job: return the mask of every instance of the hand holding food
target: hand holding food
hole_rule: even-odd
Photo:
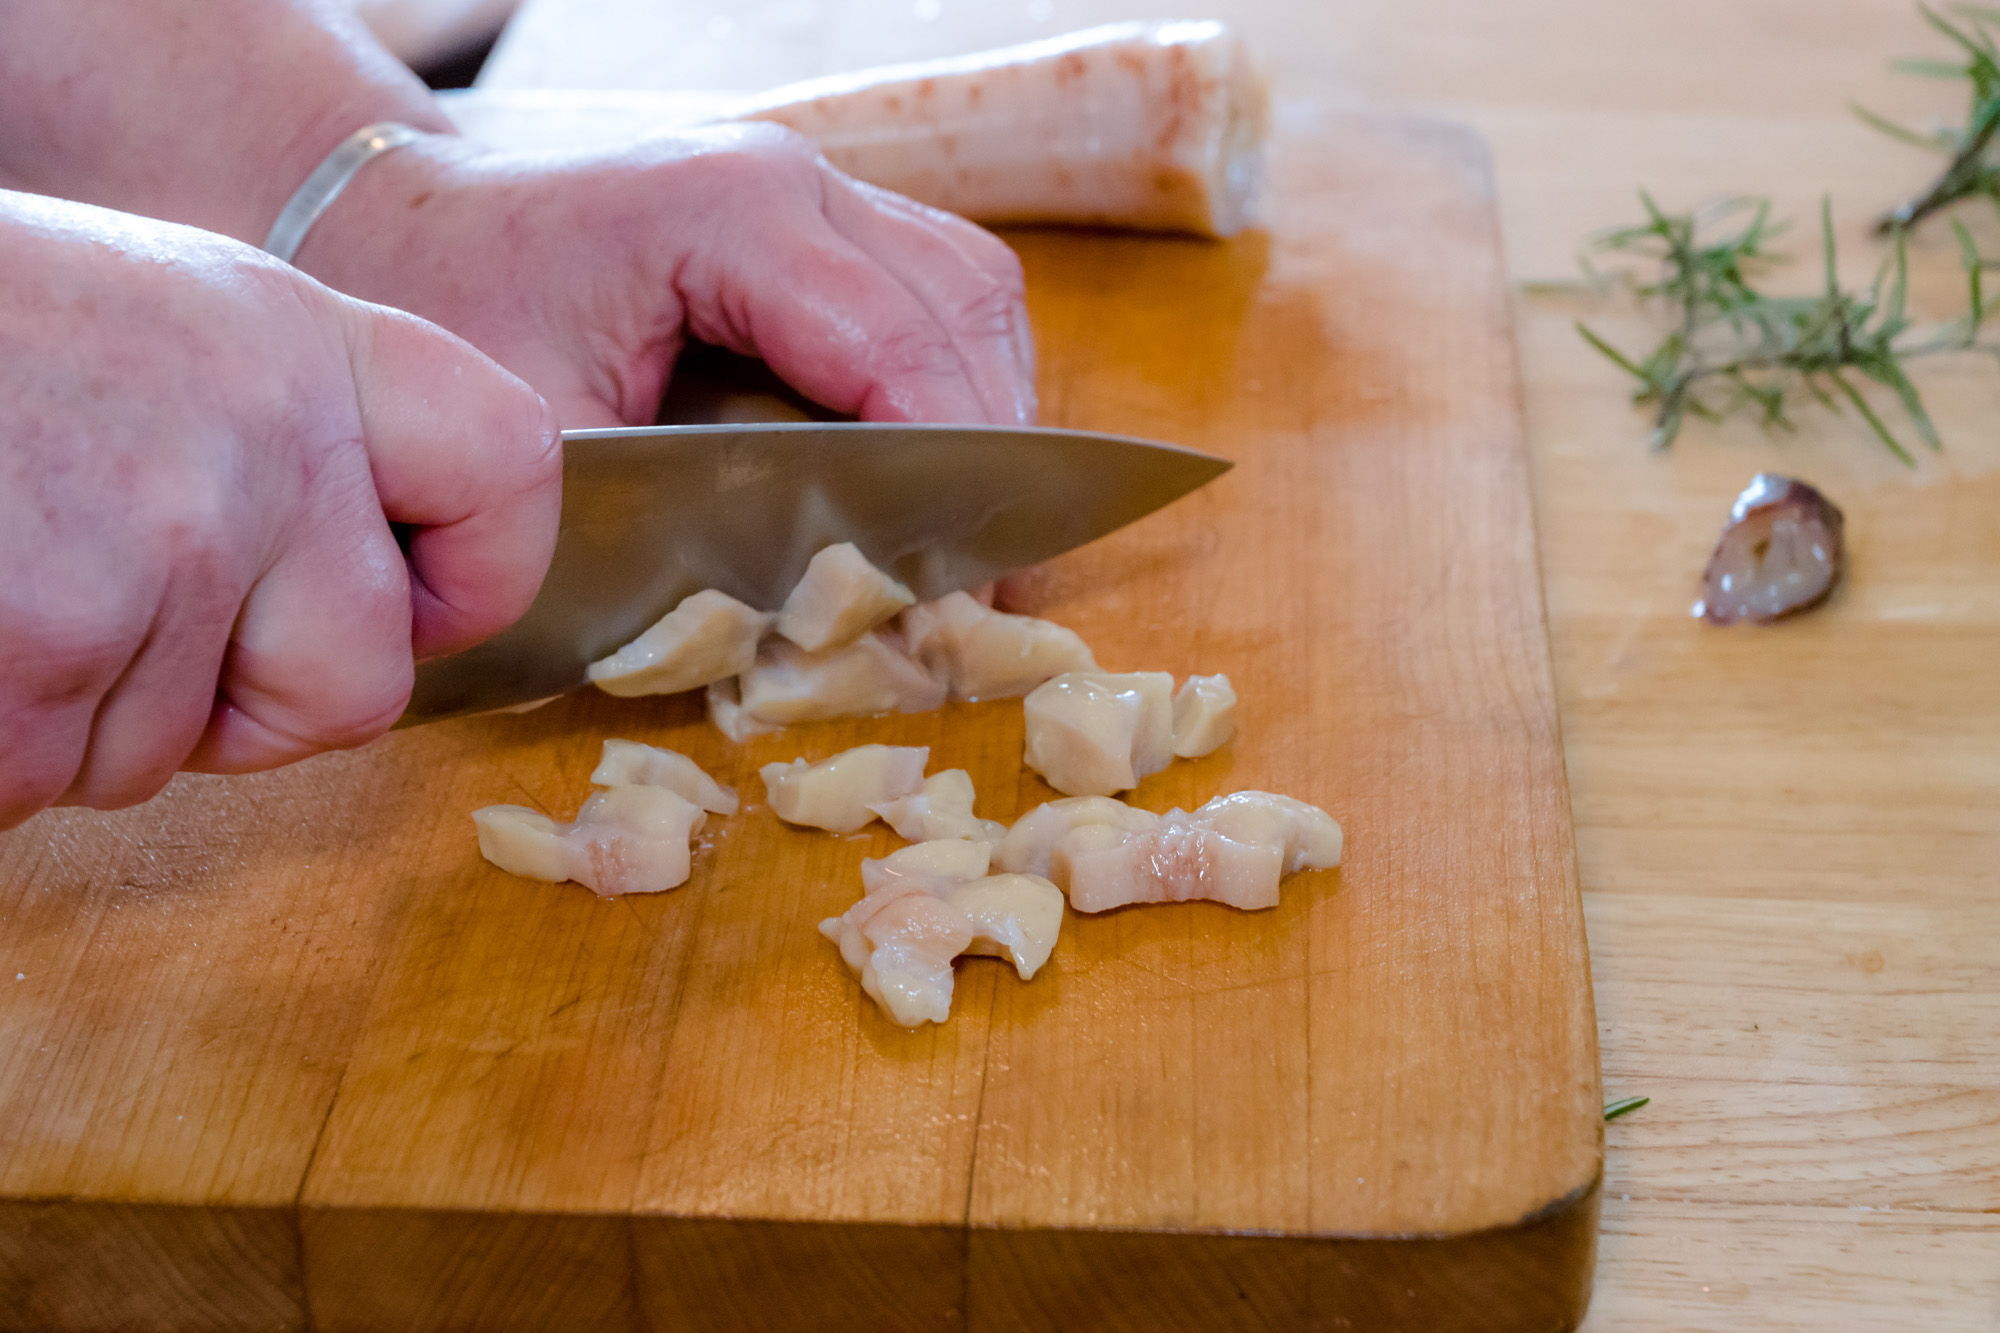
[[[506,153],[437,135],[372,162],[313,228],[297,257],[302,268],[343,290],[398,306],[454,330],[545,393],[568,428],[651,423],[678,351],[690,337],[762,358],[797,390],[834,410],[871,420],[1021,423],[1034,417],[1032,359],[1019,264],[1006,245],[970,223],[843,176],[803,138],[779,127],[751,123],[655,137],[588,154]]]

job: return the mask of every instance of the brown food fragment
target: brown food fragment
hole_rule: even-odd
[[[1696,615],[1714,624],[1767,623],[1815,606],[1825,600],[1844,572],[1843,513],[1808,483],[1775,474],[1759,473],[1736,499],[1731,515],[1704,572],[1704,596],[1693,609]]]

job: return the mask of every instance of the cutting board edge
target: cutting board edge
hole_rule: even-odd
[[[464,1311],[467,1255],[489,1272],[534,1259],[539,1274],[559,1255],[548,1291],[532,1304],[656,1324],[662,1316],[723,1308],[740,1320],[782,1320],[798,1313],[801,1298],[864,1320],[894,1309],[976,1328],[1021,1326],[1059,1311],[1102,1318],[1090,1326],[1119,1327],[1117,1312],[1143,1295],[1157,1306],[1162,1282],[1219,1333],[1300,1317],[1314,1324],[1332,1314],[1424,1327],[1487,1304],[1504,1287],[1522,1329],[1575,1328],[1589,1302],[1602,1181],[1595,1181],[1511,1225],[1464,1233],[1399,1236],[933,1223],[889,1223],[599,1212],[490,1213],[472,1210],[298,1204],[216,1209],[202,1205],[78,1199],[10,1200],[0,1210],[0,1293],[27,1293],[18,1305],[0,1297],[0,1326],[56,1333],[102,1327],[107,1316],[185,1318],[184,1293],[199,1290],[217,1326],[364,1328],[391,1317],[427,1326],[449,1309],[497,1332],[548,1325],[490,1306]],[[763,1285],[739,1280],[773,1264],[826,1281]],[[172,1265],[137,1284],[129,1264],[141,1260]],[[50,1208],[62,1215],[61,1237],[44,1229]],[[385,1228],[405,1241],[385,1252],[379,1245]],[[855,1284],[856,1259],[875,1275]],[[261,1263],[245,1265],[246,1237]],[[387,1253],[404,1256],[388,1274]],[[931,1263],[908,1263],[912,1248]]]

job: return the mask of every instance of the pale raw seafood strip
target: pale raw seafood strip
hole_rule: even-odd
[[[1010,960],[1021,978],[1029,979],[1046,963],[1059,934],[1064,905],[1062,892],[1042,877],[1015,874],[987,875],[989,845],[961,839],[941,839],[918,843],[861,864],[867,894],[843,916],[821,921],[820,931],[839,945],[845,962],[859,974],[864,990],[894,1021],[907,1026],[948,1017],[954,983],[951,962],[964,953]]]
[[[807,651],[816,652],[845,645],[896,615],[916,600],[908,588],[871,564],[854,544],[842,543],[821,549],[811,559],[802,578],[788,596],[777,617],[775,631]]]
[[[856,831],[877,817],[871,807],[921,790],[929,751],[926,747],[896,747],[874,744],[853,748],[815,764],[801,758],[788,763],[769,763],[760,770],[771,809],[786,822],[844,833]]]
[[[998,822],[978,818],[974,813],[975,790],[969,772],[951,768],[929,777],[918,794],[882,803],[872,808],[900,836],[918,843],[936,839],[967,839],[997,844],[1007,828]]]
[[[774,734],[782,729],[775,724],[763,722],[749,715],[741,703],[739,681],[733,678],[710,684],[705,695],[707,710],[711,723],[729,739],[738,743],[743,743],[764,735]]]
[[[1088,646],[1075,632],[1053,622],[993,610],[965,592],[957,592],[910,609],[901,622],[911,650],[933,673],[943,675],[956,699],[977,700],[1020,696],[1062,673],[1098,670]]]
[[[958,884],[986,877],[990,867],[991,848],[987,843],[951,838],[916,843],[897,850],[882,858],[863,859],[861,873],[866,893],[873,894],[894,889],[914,888],[939,894]]]
[[[745,101],[711,93],[587,89],[455,91],[440,99],[470,139],[509,149],[619,148],[650,132],[732,118],[776,121],[811,136],[835,167],[877,185],[981,222],[1069,223],[1227,235],[1247,222],[1261,181],[1269,100],[1237,34],[1213,20],[1119,23],[994,51],[855,72],[790,86]]]
[[[1237,697],[1227,675],[1189,676],[1173,697],[1173,750],[1176,757],[1197,758],[1211,753],[1232,739],[1235,731],[1234,715]]]
[[[1192,814],[1176,809],[1159,816],[1136,810],[1124,821],[1114,821],[1105,810],[1057,812],[1060,801],[1028,813],[1004,839],[997,858],[1004,867],[1048,845],[1049,835],[1055,835],[1047,876],[1068,894],[1070,905],[1080,912],[1097,912],[1134,903],[1211,899],[1249,911],[1276,906],[1282,878],[1300,871],[1339,865],[1343,850],[1343,833],[1337,822],[1319,808],[1293,798],[1260,791],[1243,791],[1213,799]],[[1065,818],[1076,821],[1064,830]]]
[[[739,808],[739,799],[734,791],[714,779],[690,758],[678,752],[633,741],[613,738],[604,741],[601,760],[589,781],[598,786],[646,785],[666,788],[712,813],[732,816]]]
[[[899,887],[867,895],[841,916],[822,920],[819,931],[838,945],[843,959],[858,974],[862,988],[894,1022],[907,1027],[948,1019],[953,991],[953,961],[973,942],[974,928],[965,913],[939,897],[916,887]]]
[[[783,639],[769,639],[759,651],[755,665],[738,680],[742,710],[754,723],[784,726],[802,722],[897,712],[926,712],[942,706],[946,692],[943,683],[932,677],[890,637],[878,631],[866,633],[848,645],[812,654]]]
[[[1271,844],[1281,847],[1285,856],[1284,874],[1289,875],[1308,869],[1330,868],[1341,863],[1344,839],[1341,825],[1320,808],[1287,796],[1252,789],[1214,798],[1186,817],[1189,823],[1211,828],[1233,839]]]
[[[1166,767],[1173,757],[1173,678],[1165,672],[1104,673],[1077,672],[1060,675],[1030,692],[1024,703],[1026,730],[1024,762],[1057,789],[1074,796],[1109,795],[1135,787],[1145,777]]]
[[[676,693],[699,688],[749,670],[755,660],[758,644],[774,618],[716,590],[704,590],[688,597],[646,631],[612,655],[588,666],[588,678],[605,692],[624,697]]]
[[[1280,845],[1238,842],[1213,829],[1186,823],[1183,812],[1175,811],[1161,818],[1153,829],[1131,834],[1108,825],[1088,825],[1065,836],[1053,852],[1051,878],[1065,888],[1070,905],[1079,912],[1094,913],[1132,904],[1207,899],[1248,911],[1277,906],[1286,853]]]
[[[702,828],[707,815],[700,807],[662,786],[617,786],[598,792],[586,801],[574,822],[563,824],[527,807],[498,805],[473,812],[482,855],[502,870],[525,877],[556,882],[573,879],[603,896],[664,891],[683,884],[691,872],[691,838]]]
[[[1049,877],[1054,847],[1073,829],[1096,824],[1110,825],[1127,832],[1138,832],[1153,827],[1158,816],[1109,797],[1068,797],[1040,805],[1026,812],[1008,829],[994,852],[994,863],[1005,871]]]
[[[1028,874],[1006,873],[968,881],[947,889],[943,895],[946,901],[964,913],[973,927],[973,939],[965,952],[1009,959],[1022,980],[1030,979],[1050,957],[1059,935],[1065,901],[1062,891],[1047,879]]]
[[[811,137],[836,167],[865,180],[984,222],[1070,222],[1229,235],[1244,224],[1261,185],[1269,98],[1236,33],[1214,21],[1123,22],[999,50],[825,78],[784,88],[736,111],[734,118],[780,122]]]

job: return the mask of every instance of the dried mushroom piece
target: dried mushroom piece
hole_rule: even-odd
[[[1844,573],[1844,515],[1824,495],[1804,481],[1762,472],[1738,496],[1725,529],[1705,569],[1703,598],[1693,608],[1695,615],[1714,624],[1767,623],[1813,607],[1825,600]]]

